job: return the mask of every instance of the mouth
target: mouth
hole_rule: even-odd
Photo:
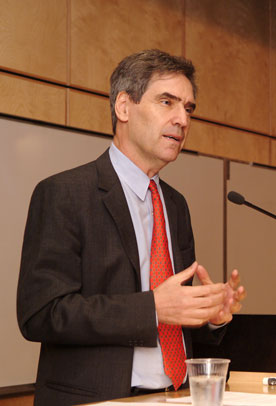
[[[176,141],[176,142],[180,143],[182,139],[180,136],[176,135],[163,135],[165,138]]]

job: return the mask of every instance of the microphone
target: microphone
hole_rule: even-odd
[[[234,191],[230,191],[227,196],[228,200],[236,204],[241,205],[243,204],[256,210],[275,219],[276,219],[276,215],[257,206],[245,200],[245,198],[240,194]]]

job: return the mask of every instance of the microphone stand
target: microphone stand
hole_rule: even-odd
[[[259,211],[260,212],[273,218],[276,219],[276,215],[274,215],[274,214],[259,207],[249,202],[248,202],[245,200],[243,204],[245,204],[247,206]]]

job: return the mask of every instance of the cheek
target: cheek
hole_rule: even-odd
[[[143,115],[138,125],[139,125],[140,130],[144,133],[140,135],[142,136],[140,137],[147,138],[149,142],[155,140],[160,132],[160,127],[158,124],[158,119],[152,115]]]
[[[130,116],[130,121],[132,128],[138,132],[139,131],[140,133],[145,131],[148,127],[150,124],[150,116],[146,114],[142,111],[137,110],[133,116],[131,118]]]
[[[190,130],[191,122],[189,121],[185,129],[184,130],[184,135],[185,135],[184,139],[186,139],[188,134]]]
[[[151,146],[149,145],[155,144],[158,138],[162,132],[162,125],[160,115],[156,114],[156,112],[149,108],[141,110],[137,109],[129,122],[130,126],[130,130],[135,136],[137,142],[146,145]]]

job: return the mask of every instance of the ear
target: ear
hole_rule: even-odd
[[[115,104],[115,112],[118,119],[119,120],[122,122],[127,122],[128,120],[128,115],[129,111],[128,106],[130,101],[129,96],[125,91],[123,91],[118,93]]]

